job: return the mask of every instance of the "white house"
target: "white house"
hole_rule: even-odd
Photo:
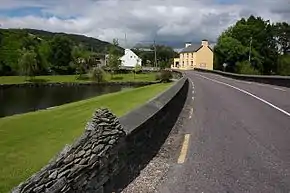
[[[137,64],[141,66],[142,62],[142,59],[137,56],[134,52],[129,49],[125,49],[125,54],[120,58],[121,62],[121,66],[124,67],[135,67],[136,65]]]

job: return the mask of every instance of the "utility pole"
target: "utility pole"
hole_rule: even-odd
[[[125,32],[125,50],[127,47],[127,37]]]
[[[252,35],[250,39],[250,44],[249,57],[249,62],[251,65],[251,54],[252,40]]]
[[[157,67],[157,60],[156,47],[156,42],[154,38],[154,49],[155,61],[154,59],[155,63],[155,67]]]

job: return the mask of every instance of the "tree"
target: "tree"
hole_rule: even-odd
[[[72,56],[72,43],[67,37],[60,35],[55,35],[51,42],[50,43],[51,50],[49,56],[49,61],[51,65],[51,70],[52,70],[54,74],[69,74],[73,72],[74,71],[70,64],[73,59]]]
[[[277,45],[280,53],[283,54],[285,54],[288,49],[289,51],[290,47],[290,25],[288,23],[284,22],[280,23],[277,23],[274,25],[276,41],[277,41]]]
[[[110,48],[109,51],[108,64],[107,64],[110,70],[111,74],[111,78],[113,78],[113,73],[116,72],[119,68],[121,64],[119,51],[117,50],[117,46],[119,45],[117,40],[115,39],[113,39],[113,43]]]
[[[261,73],[264,74],[272,74],[277,72],[277,66],[278,52],[276,46],[275,31],[269,20],[264,20],[263,18],[251,16],[247,19],[243,18],[235,23],[237,24],[230,27],[220,35],[217,45],[215,48],[215,63],[215,67],[220,69],[222,64],[226,60],[231,60],[233,59],[237,61],[231,61],[235,66],[235,62],[241,62],[245,61],[245,57],[251,55],[251,65]],[[231,40],[231,46],[230,43],[222,43],[227,45],[232,49],[221,51],[220,42],[226,42],[221,40]],[[235,45],[233,44],[236,40],[239,48],[235,48]],[[250,46],[252,51],[250,54]],[[223,39],[225,38],[232,38],[230,39]]]
[[[139,60],[138,58],[137,63],[134,68],[134,80],[135,78],[135,74],[140,72],[142,70],[142,66],[139,64]]]
[[[286,55],[288,54],[279,56],[278,63],[278,73],[281,75],[290,76],[290,55]]]
[[[88,70],[90,65],[89,64],[90,57],[90,53],[84,49],[82,45],[78,45],[80,46],[74,46],[72,50],[72,60],[71,67],[75,69],[76,73],[79,77],[77,78],[84,78],[82,77]]]
[[[22,70],[23,76],[24,74],[27,78],[29,76],[31,80],[34,77],[38,69],[37,70],[37,66],[36,53],[32,50],[27,50],[23,49],[22,52],[21,57],[19,59],[19,65]]]

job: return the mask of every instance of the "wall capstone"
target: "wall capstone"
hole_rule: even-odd
[[[107,109],[102,108],[94,112],[92,120],[87,125],[84,134],[75,142],[70,146],[67,145],[61,153],[51,160],[49,164],[17,187],[12,190],[13,193],[34,193],[47,192],[51,193],[86,192],[103,192],[103,184],[122,167],[124,167],[124,163],[121,152],[122,150],[126,134],[123,128],[120,124],[118,118]]]

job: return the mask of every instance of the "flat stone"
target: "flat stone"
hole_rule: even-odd
[[[89,160],[88,164],[91,165],[95,163],[98,159],[98,156],[96,154],[92,154]]]
[[[80,158],[78,158],[74,160],[74,164],[78,163],[83,159]]]
[[[79,152],[78,153],[76,157],[83,157],[81,156],[85,155],[86,152],[83,150],[82,150]]]
[[[66,184],[66,180],[64,177],[56,181],[56,183],[54,183],[51,187],[46,190],[46,193],[56,193],[60,192],[60,191]]]
[[[84,158],[78,163],[81,165],[83,165],[87,163],[89,159],[89,157],[85,158]]]
[[[71,172],[70,170],[65,170],[67,171],[61,172],[60,175],[59,173],[57,177],[58,179],[62,177],[67,175],[67,174]]]
[[[110,145],[112,145],[118,140],[114,139],[111,139],[109,142]]]
[[[43,192],[43,188],[46,186],[42,185],[40,186],[39,186],[33,189],[33,192],[38,193]]]
[[[88,157],[92,152],[92,150],[88,149],[90,150],[87,150],[84,156],[84,157]]]
[[[57,170],[55,170],[51,175],[50,173],[49,179],[56,179],[56,178],[58,174]]]
[[[102,144],[100,144],[95,147],[94,148],[92,151],[94,153],[100,152],[104,147],[104,145]]]
[[[74,155],[72,154],[70,155],[66,158],[64,160],[65,165],[66,164],[72,161],[73,161],[74,157]]]

